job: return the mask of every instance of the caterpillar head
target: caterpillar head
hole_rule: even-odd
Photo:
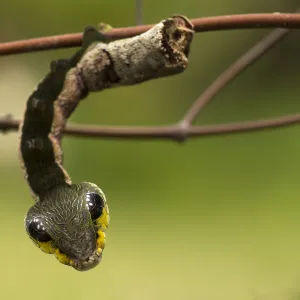
[[[96,266],[101,260],[102,256],[102,252],[105,246],[105,231],[109,223],[109,212],[104,193],[94,184],[85,182],[80,184],[66,185],[59,186],[47,192],[45,197],[40,196],[38,201],[28,212],[25,219],[25,227],[29,236],[38,247],[46,253],[54,254],[61,263],[71,266],[77,270],[82,271],[88,270]]]

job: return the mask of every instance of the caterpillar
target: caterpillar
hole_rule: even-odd
[[[187,68],[190,46],[193,36],[193,26],[185,16],[174,16],[159,23],[146,32],[136,37],[104,43],[104,36],[94,28],[89,26],[84,30],[82,46],[70,59],[60,59],[51,63],[49,72],[28,98],[22,124],[20,126],[20,160],[25,177],[36,203],[28,211],[25,218],[25,230],[34,243],[45,253],[54,254],[61,263],[70,266],[79,271],[86,271],[98,265],[101,260],[106,240],[105,232],[108,227],[110,218],[108,206],[104,192],[95,184],[87,182],[73,185],[67,171],[63,168],[62,159],[63,154],[61,148],[62,130],[65,126],[68,118],[76,108],[80,100],[86,98],[90,92],[123,85],[132,85],[156,78],[180,73]]]

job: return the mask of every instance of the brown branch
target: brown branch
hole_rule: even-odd
[[[198,137],[222,135],[226,135],[236,133],[240,133],[251,132],[261,130],[267,130],[294,125],[300,123],[300,114],[294,114],[276,118],[268,119],[264,120],[243,122],[227,124],[198,126],[192,126],[188,128],[183,128],[179,125],[158,126],[152,127],[136,127],[114,126],[100,126],[78,125],[68,125],[64,131],[66,135],[86,137],[120,138],[133,139],[170,139],[178,141],[183,141],[187,137]],[[17,131],[20,120],[16,120],[6,117],[0,119],[0,131],[6,132],[11,131]]]
[[[184,116],[181,121],[181,126],[189,126],[195,119],[200,112],[217,94],[243,71],[263,56],[266,52],[272,48],[287,35],[291,31],[288,29],[280,29],[282,28],[274,30],[251,48],[234,62],[207,88],[204,91],[188,110]]]
[[[66,128],[64,132],[69,135],[88,137],[98,137],[115,138],[148,139],[160,138],[161,139],[171,139],[179,141],[183,141],[188,137],[211,136],[270,129],[287,126],[300,123],[300,114],[297,114],[271,119],[237,123],[215,125],[203,126],[190,126],[194,119],[204,106],[226,85],[248,66],[258,59],[269,49],[270,49],[290,31],[287,29],[277,29],[262,40],[241,57],[213,82],[194,103],[180,123],[172,125],[153,127],[139,127],[105,126],[71,125]],[[242,25],[249,26],[251,20],[266,20],[261,22],[260,26],[274,24],[280,20],[276,17],[280,16],[282,21],[287,18],[286,23],[282,26],[294,28],[295,23],[300,28],[300,15],[286,14],[262,14],[260,15],[245,15],[226,17],[229,19],[233,17],[234,23],[227,22],[225,17],[202,18],[194,20],[194,24],[197,28],[197,20],[201,21],[214,20],[216,28],[223,29],[229,29],[231,25],[235,23],[235,27],[238,23],[243,29]],[[18,129],[19,121],[14,119],[10,116],[0,118],[0,130],[4,132]],[[147,28],[147,26],[140,26],[134,28]],[[114,29],[111,33],[124,29]],[[131,33],[125,29],[124,34]],[[218,27],[221,24],[225,28]],[[1,50],[2,43],[0,44],[0,54]],[[266,16],[271,19],[267,21]],[[247,17],[252,16],[247,21]],[[288,20],[293,20],[291,24]],[[216,22],[218,18],[220,23]]]
[[[300,28],[300,14],[274,13],[268,13],[264,14],[255,14],[233,15],[208,17],[193,19],[192,20],[196,32],[200,32],[232,29],[253,28],[272,28],[277,27],[295,29]],[[82,39],[82,33],[75,33],[71,34],[68,34],[52,36],[30,39],[8,42],[0,44],[0,56],[20,53],[31,52],[54,49],[73,47],[80,46]],[[109,38],[117,39],[131,37],[144,32],[154,25],[143,25],[134,27],[118,28],[112,29],[104,34]]]

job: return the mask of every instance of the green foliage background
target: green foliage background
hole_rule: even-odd
[[[124,300],[151,299],[300,299],[299,281],[300,269],[300,137],[299,126],[287,129],[231,136],[192,139],[181,145],[168,141],[141,141],[71,138],[64,138],[65,165],[74,182],[87,181],[98,183],[106,193],[111,211],[111,225],[108,231],[108,242],[101,265],[89,272],[81,273],[62,265],[51,255],[43,254],[27,237],[23,227],[24,215],[33,202],[20,170],[18,159],[18,135],[14,133],[0,136],[0,186],[1,190],[0,213],[0,299],[120,299]],[[192,49],[189,68],[184,74],[139,85],[96,93],[83,102],[70,120],[79,123],[138,125],[164,124],[176,122],[206,86],[237,57],[263,36],[268,30],[241,30],[197,34]],[[218,123],[275,116],[300,111],[299,93],[300,43],[299,33],[295,32],[223,91],[199,118],[198,123]],[[86,25],[106,22],[116,27],[134,25],[134,1],[22,1],[13,0],[0,3],[0,41],[7,41],[47,35],[82,31]],[[0,103],[1,115],[11,112],[17,117],[21,117],[26,98],[46,72],[52,59],[67,57],[75,51],[71,49],[5,57],[0,58]],[[189,18],[222,14],[281,11],[292,12],[297,8],[297,1],[241,1],[237,0],[187,1],[144,1],[144,23],[154,23],[175,13],[186,14]]]

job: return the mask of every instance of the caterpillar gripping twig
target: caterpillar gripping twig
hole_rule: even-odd
[[[35,244],[45,252],[54,254],[61,263],[71,266],[80,271],[89,270],[100,262],[105,244],[105,232],[109,223],[109,212],[105,196],[101,189],[93,183],[72,184],[70,179],[62,164],[61,133],[69,117],[77,106],[80,100],[87,96],[89,92],[122,85],[130,85],[160,77],[180,73],[187,68],[189,50],[193,35],[193,27],[187,18],[180,16],[175,16],[157,24],[147,32],[136,37],[112,42],[107,44],[103,43],[104,38],[95,28],[87,27],[84,33],[83,44],[82,48],[69,59],[62,59],[51,63],[51,70],[28,99],[23,123],[20,127],[21,136],[20,149],[21,162],[28,183],[37,201],[29,210],[25,219],[25,226],[28,234]]]

